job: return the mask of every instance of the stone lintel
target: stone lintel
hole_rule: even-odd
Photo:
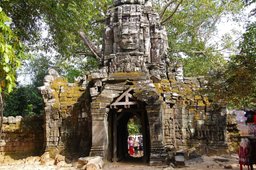
[[[109,80],[147,80],[148,78],[147,74],[142,72],[117,72],[115,73],[111,73],[109,76]]]

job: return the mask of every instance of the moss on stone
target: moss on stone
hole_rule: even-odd
[[[201,100],[199,100],[197,106],[206,106],[205,103]]]
[[[60,103],[57,101],[52,105],[53,109],[59,109],[60,107]]]
[[[50,158],[55,159],[56,155],[57,155],[63,152],[64,150],[64,146],[59,146],[57,147],[50,147],[45,151],[49,152]]]
[[[21,131],[21,128],[20,123],[18,124],[3,124],[2,131],[4,132],[8,132],[8,133],[12,132],[16,132]]]
[[[109,75],[109,78],[113,78],[117,80],[119,79],[120,80],[129,79],[131,80],[144,79],[147,77],[145,73],[141,72],[115,72],[117,73],[113,73]]]
[[[60,77],[56,78],[53,82],[52,81],[51,88],[56,90],[60,88],[60,86],[67,86],[68,81],[66,81],[68,80],[62,77]]]

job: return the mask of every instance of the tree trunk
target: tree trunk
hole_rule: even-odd
[[[93,44],[85,34],[84,32],[80,31],[78,32],[80,36],[84,42],[85,44],[90,50],[99,61],[101,61],[102,57],[100,50]]]
[[[2,95],[2,93],[0,93],[0,136],[2,133],[2,131],[3,117],[4,105]]]

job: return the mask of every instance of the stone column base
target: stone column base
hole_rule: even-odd
[[[149,162],[150,166],[156,166],[160,165],[167,164],[167,159],[168,155],[166,150],[163,145],[162,142],[158,141],[155,142],[154,141],[151,147],[150,156],[150,160]]]
[[[91,150],[90,151],[90,156],[99,156],[104,157],[104,151],[102,146],[92,146]]]

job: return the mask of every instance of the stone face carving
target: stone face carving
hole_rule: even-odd
[[[168,46],[167,39],[167,34],[164,27],[160,25],[159,16],[150,6],[145,6],[145,0],[115,0],[114,3],[114,7],[108,10],[108,15],[107,26],[105,30],[104,45],[104,51],[103,49],[105,65],[109,66],[110,73],[119,72],[143,72],[150,73],[159,77],[165,77],[165,54]],[[154,70],[156,71],[149,71]]]

